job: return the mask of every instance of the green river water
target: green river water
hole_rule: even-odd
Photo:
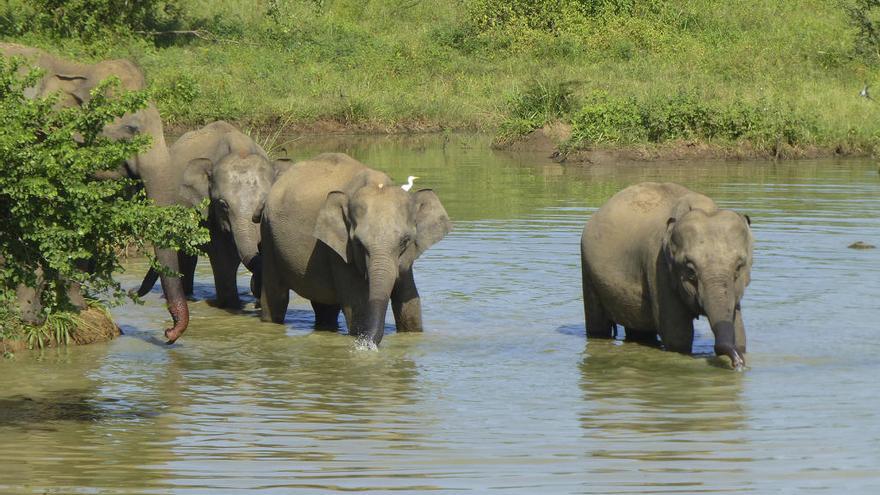
[[[416,185],[436,190],[454,222],[454,231],[415,263],[415,278],[422,294],[425,334],[387,334],[378,352],[356,350],[348,335],[312,331],[313,316],[307,301],[294,297],[284,326],[259,322],[251,302],[239,314],[210,307],[213,285],[206,259],[200,262],[190,328],[177,345],[164,346],[160,332],[168,320],[157,286],[142,305],[129,304],[112,310],[126,335],[108,344],[19,354],[12,360],[0,360],[0,494],[267,494],[351,492],[383,493],[446,492],[535,494],[578,493],[880,493],[880,250],[847,250],[854,240],[880,245],[880,181],[876,163],[869,160],[773,162],[684,162],[592,167],[556,164],[537,154],[510,154],[490,150],[484,136],[300,139],[289,144],[292,156],[302,159],[322,151],[344,151],[404,182],[407,175],[421,176]],[[752,282],[742,303],[749,340],[748,370],[737,374],[712,357],[712,334],[701,319],[693,358],[621,341],[585,341],[578,251],[580,232],[591,212],[622,187],[645,180],[677,181],[751,216],[756,242]],[[135,259],[120,277],[126,287],[136,287],[147,265]],[[239,289],[246,290],[248,278],[242,271]]]

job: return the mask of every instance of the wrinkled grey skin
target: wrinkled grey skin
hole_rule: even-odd
[[[212,240],[202,248],[207,252],[213,271],[217,296],[216,305],[226,308],[238,308],[241,304],[236,284],[236,274],[239,264],[243,263],[252,273],[260,274],[260,257],[258,251],[259,227],[251,221],[254,210],[264,201],[275,176],[275,170],[264,150],[249,137],[226,122],[218,121],[182,135],[171,147],[173,166],[184,170],[178,188],[180,204],[198,208],[206,198],[210,198],[206,224]],[[187,295],[192,295],[194,274],[197,258],[180,252],[180,263],[184,279],[184,289]],[[151,289],[158,274],[151,268],[137,293],[142,296]]]
[[[612,337],[615,324],[624,325],[628,337],[649,338],[659,335],[666,349],[683,353],[691,353],[694,333],[692,321],[700,315],[707,316],[715,338],[715,353],[729,356],[734,367],[743,367],[746,348],[746,336],[739,303],[750,280],[753,241],[748,218],[732,211],[718,209],[712,199],[676,184],[648,182],[631,186],[617,193],[592,216],[584,228],[581,245],[584,301],[587,332],[590,337]]]
[[[133,64],[126,60],[112,60],[91,64],[82,64],[62,59],[37,49],[8,43],[0,43],[0,52],[7,56],[20,56],[30,63],[43,69],[45,73],[35,87],[26,89],[25,95],[30,98],[47,96],[56,92],[60,93],[59,106],[83,105],[90,100],[90,91],[102,81],[111,75],[119,77],[123,90],[141,90],[146,87],[143,73]],[[101,178],[128,177],[142,179],[147,196],[159,205],[170,205],[177,202],[177,189],[182,171],[173,167],[165,140],[162,123],[157,110],[152,104],[145,109],[119,118],[105,127],[104,134],[113,139],[129,139],[138,134],[148,134],[152,140],[152,148],[127,160],[117,171],[101,174]],[[181,278],[162,276],[162,287],[174,325],[164,332],[169,343],[174,342],[188,327],[189,315]],[[158,261],[173,271],[179,271],[178,255],[172,250],[157,249],[156,254]],[[32,308],[23,308],[25,314],[40,313]]]
[[[443,238],[451,229],[451,223],[445,210],[433,190],[423,190],[411,194],[394,185],[385,173],[370,169],[347,155],[328,153],[294,165],[276,179],[263,209],[256,211],[254,221],[261,220],[263,264],[262,320],[283,323],[291,289],[310,301],[315,311],[317,328],[337,328],[339,311],[343,311],[350,333],[378,344],[383,336],[386,310],[390,299],[398,331],[422,331],[421,304],[413,277],[413,262],[429,247]]]

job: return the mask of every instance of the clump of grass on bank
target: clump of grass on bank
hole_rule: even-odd
[[[700,0],[389,0],[377,3],[357,0],[173,0],[145,2],[159,9],[116,21],[131,28],[73,37],[34,12],[36,3],[47,4],[55,0],[8,0],[0,17],[0,29],[6,39],[44,46],[74,56],[89,58],[125,56],[142,64],[157,92],[162,114],[170,125],[188,127],[221,118],[254,127],[287,125],[290,130],[334,130],[377,131],[465,129],[499,132],[502,141],[524,134],[551,119],[578,121],[584,129],[586,108],[597,90],[607,95],[604,105],[623,105],[638,114],[662,115],[650,109],[687,94],[715,118],[744,106],[760,114],[765,108],[777,116],[748,117],[750,122],[769,128],[749,130],[736,140],[775,134],[782,114],[796,126],[797,141],[865,150],[880,132],[880,106],[857,95],[865,82],[880,84],[874,18],[880,8],[875,0],[788,0],[783,2]],[[650,142],[655,125],[636,126],[637,134],[610,143]],[[120,0],[76,0],[75,4],[105,4]],[[82,33],[95,29],[93,24],[72,21]],[[712,125],[700,125],[692,135],[699,140]],[[188,34],[154,34],[170,30],[192,32]],[[528,101],[543,90],[546,97]]]
[[[24,323],[6,307],[0,307],[0,356],[10,358],[16,352],[27,349],[34,350],[71,345],[81,345],[108,341],[118,336],[120,332],[106,308],[97,303],[92,303],[89,307],[80,312],[63,311],[49,314],[43,323],[34,325]]]

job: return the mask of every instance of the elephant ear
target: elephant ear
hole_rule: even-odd
[[[67,94],[73,97],[80,106],[89,101],[91,97],[90,90],[92,85],[88,83],[88,78],[83,75],[75,74],[56,73],[57,85]]]
[[[416,237],[401,257],[401,265],[410,266],[421,254],[448,234],[452,229],[452,224],[445,209],[432,189],[421,189],[413,195],[413,204],[416,228]]]
[[[673,230],[677,221],[676,217],[671,217],[667,219],[666,229],[663,235],[662,243],[662,247],[661,247],[663,255],[669,267],[673,267],[675,253],[674,252],[674,246],[672,245],[671,238]]]
[[[185,167],[179,193],[185,204],[194,207],[198,207],[204,199],[208,197],[210,192],[210,182],[213,165],[211,160],[204,158],[198,158],[189,161]]]
[[[349,229],[350,223],[348,219],[348,198],[346,194],[340,191],[332,191],[328,195],[318,214],[313,236],[329,247],[339,255],[344,262],[348,263],[349,259],[348,253],[349,249]]]
[[[274,180],[276,180],[294,164],[293,160],[289,158],[282,158],[272,161],[274,173]]]

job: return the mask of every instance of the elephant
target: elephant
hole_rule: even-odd
[[[625,327],[628,338],[656,340],[658,335],[665,349],[682,353],[691,353],[694,336],[693,320],[700,315],[706,315],[715,338],[715,354],[728,356],[736,369],[745,365],[746,337],[740,302],[749,283],[752,263],[753,243],[749,217],[730,210],[719,209],[712,199],[676,184],[647,182],[628,187],[614,195],[590,218],[582,232],[581,250],[584,307],[588,337],[613,337],[616,323]]]
[[[253,212],[264,200],[275,177],[276,168],[263,149],[250,138],[226,122],[217,121],[181,136],[171,147],[172,163],[183,172],[178,188],[179,204],[197,208],[205,198],[210,198],[207,217],[205,224],[210,233],[210,242],[202,248],[207,252],[212,267],[217,295],[216,305],[223,308],[239,308],[241,304],[236,283],[237,268],[242,262],[256,277],[252,285],[258,285],[261,272],[258,248],[260,228],[252,222]],[[197,257],[180,253],[180,264],[184,279],[184,290],[187,295],[192,295],[193,280]],[[153,287],[158,274],[152,268],[145,277],[137,294],[143,296]]]
[[[428,188],[411,194],[394,185],[386,174],[370,168],[345,154],[326,153],[293,165],[276,180],[264,204],[254,214],[254,222],[260,221],[263,262],[261,306],[263,320],[283,324],[291,290],[310,301],[315,313],[316,329],[337,329],[340,309],[351,334],[366,342],[378,345],[383,338],[386,311],[390,299],[398,331],[422,331],[421,301],[413,277],[413,263],[421,254],[451,231],[452,224],[437,195]]]
[[[6,56],[20,56],[29,64],[43,69],[44,74],[35,86],[26,90],[25,95],[30,98],[43,97],[60,92],[58,107],[81,106],[91,99],[90,91],[109,76],[118,76],[123,90],[142,90],[146,88],[145,79],[141,70],[128,60],[111,60],[90,64],[83,64],[62,59],[36,48],[7,43],[0,43],[0,52]],[[160,206],[173,205],[178,201],[177,186],[183,171],[173,167],[165,140],[163,126],[159,113],[153,104],[149,104],[146,108],[116,119],[105,127],[104,134],[112,139],[130,139],[139,133],[151,136],[151,148],[125,161],[117,170],[104,174],[98,178],[128,177],[142,180],[147,197]],[[189,313],[181,277],[161,275],[161,284],[174,325],[164,331],[169,344],[177,340],[186,330],[189,320]],[[173,272],[179,272],[178,256],[174,250],[156,248],[157,261]]]

